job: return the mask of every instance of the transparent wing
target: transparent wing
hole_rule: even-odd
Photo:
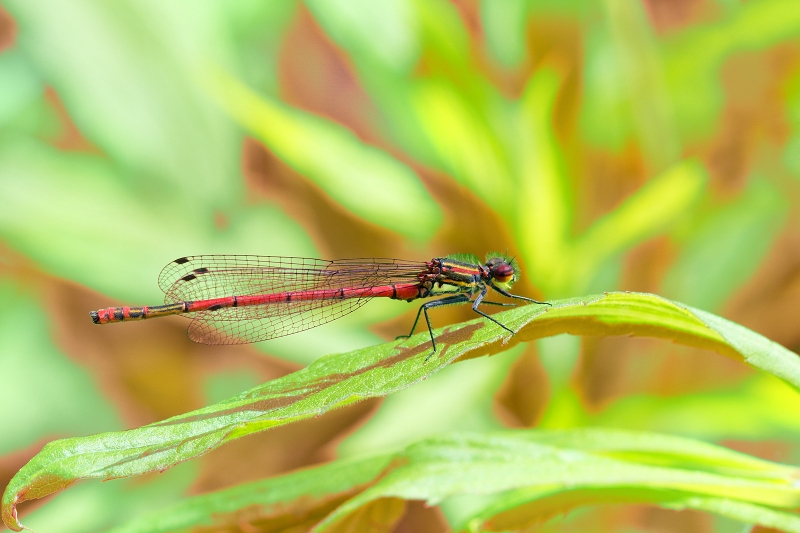
[[[207,255],[181,258],[170,263],[162,271],[159,277],[159,285],[166,294],[165,302],[170,303],[236,296],[268,294],[286,292],[299,293],[344,288],[359,288],[401,283],[417,282],[419,274],[427,271],[426,263],[380,258],[348,259],[330,261],[307,258],[251,256],[247,255]],[[370,297],[342,299],[309,299],[250,306],[225,308],[188,314],[193,320],[189,328],[190,339],[208,344],[235,344],[262,341],[296,333],[332,321],[353,311],[368,301]]]
[[[255,256],[245,255],[207,255],[181,258],[168,264],[159,275],[159,286],[165,293],[165,303],[200,300],[239,295],[269,294],[283,292],[298,292],[310,290],[373,286],[404,282],[416,282],[418,273],[426,271],[426,263],[380,258],[346,259],[331,261],[307,258]]]

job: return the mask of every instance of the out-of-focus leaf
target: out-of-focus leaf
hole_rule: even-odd
[[[458,365],[433,375],[411,387],[387,396],[376,414],[337,447],[337,457],[356,457],[365,454],[382,452],[408,445],[418,440],[445,432],[495,430],[503,428],[493,412],[493,393],[498,389],[523,346],[519,346],[495,357],[479,358],[469,364]]]
[[[672,502],[667,502],[661,505],[667,508],[676,510],[691,509],[713,513],[731,518],[746,524],[753,524],[768,528],[791,532],[800,531],[800,519],[796,514],[773,510],[762,506],[728,499],[695,496]]]
[[[252,253],[266,255],[315,255],[313,245],[299,226],[276,209],[265,206],[244,207],[231,214],[224,230],[218,228],[211,213],[207,218],[176,208],[169,197],[154,197],[138,193],[127,186],[125,178],[106,158],[76,153],[65,154],[34,141],[7,139],[0,149],[0,198],[4,199],[0,213],[0,237],[6,243],[34,260],[49,273],[81,283],[117,298],[135,301],[146,298],[158,301],[162,299],[155,281],[163,265],[177,257],[193,253]]]
[[[358,80],[382,112],[381,120],[376,120],[375,124],[387,138],[391,138],[419,161],[430,165],[436,163],[426,137],[420,134],[421,126],[415,113],[410,113],[417,79],[392,66],[396,64],[408,69],[416,65],[424,47],[424,55],[445,56],[444,63],[447,67],[462,70],[466,59],[465,49],[468,44],[468,37],[454,7],[444,0],[403,0],[369,5],[369,10],[344,18],[341,13],[350,13],[350,3],[344,11],[339,8],[331,9],[329,3],[310,0],[307,4],[330,39],[348,53],[348,60],[352,62]],[[375,39],[380,41],[375,50],[381,49],[385,43],[378,30],[381,24],[392,25],[397,21],[380,19],[377,25],[373,19],[372,10],[399,11],[412,19],[413,29],[399,30],[398,37],[414,44],[389,53],[398,56],[387,63],[368,43]]]
[[[688,160],[678,164],[648,182],[607,215],[596,221],[580,239],[578,253],[581,257],[593,253],[601,257],[616,254],[668,227],[696,203],[707,182],[708,174],[698,160]]]
[[[242,522],[280,524],[281,529],[304,526],[308,527],[319,521],[343,501],[363,490],[364,486],[371,483],[390,463],[392,455],[385,455],[367,459],[348,461],[340,461],[278,477],[240,485],[234,488],[187,499],[113,529],[107,533],[148,533],[180,531],[190,528],[220,528]]]
[[[536,441],[540,443],[565,448],[573,448],[618,459],[660,466],[665,466],[759,479],[788,480],[797,473],[797,468],[788,466],[779,466],[771,462],[704,442],[676,436],[614,429],[604,429],[589,428],[581,429],[550,431],[540,431],[535,434]]]
[[[784,151],[783,162],[787,170],[791,172],[795,178],[800,178],[800,72],[795,72],[791,79],[787,82],[785,88],[788,119],[791,125],[793,131],[792,135],[785,144]]]
[[[302,370],[208,407],[129,431],[55,441],[45,446],[10,482],[3,496],[2,517],[8,526],[17,530],[21,527],[16,517],[16,507],[20,502],[41,497],[64,488],[78,479],[123,477],[164,469],[202,454],[224,443],[249,434],[309,417],[367,398],[385,395],[407,387],[456,360],[497,353],[517,343],[564,332],[587,335],[644,335],[671,339],[675,342],[711,349],[769,372],[800,388],[800,360],[797,355],[745,328],[700,310],[688,308],[659,297],[645,294],[613,293],[604,295],[553,302],[553,307],[528,305],[497,314],[496,318],[519,333],[509,339],[503,329],[482,319],[468,322],[438,333],[440,349],[437,355],[426,362],[431,347],[425,332],[403,342],[393,342],[345,354],[324,357]]]
[[[458,181],[473,191],[499,214],[507,213],[513,206],[513,180],[503,148],[493,134],[488,124],[463,97],[456,86],[440,81],[431,80],[417,84],[413,98],[413,109],[428,141],[435,151],[440,165]]]
[[[400,73],[408,73],[416,63],[420,50],[417,12],[413,0],[386,0],[378,3],[368,0],[304,0],[306,4],[320,24],[333,39],[361,61],[376,62],[388,69]]]
[[[240,124],[259,138],[279,157],[318,185],[332,198],[357,215],[409,238],[421,241],[427,240],[439,226],[442,217],[441,212],[413,171],[383,151],[363,143],[351,132],[341,126],[258,95],[221,70],[216,70],[211,85],[219,101]]]
[[[681,144],[663,72],[662,59],[651,26],[648,22],[644,4],[631,4],[623,0],[607,0],[604,4],[615,47],[619,70],[623,80],[621,87],[630,104],[638,140],[645,158],[654,170],[659,171],[676,162],[680,154]]]
[[[658,474],[654,473],[653,483],[632,483],[628,485],[624,479],[616,480],[609,476],[603,486],[590,482],[588,487],[557,489],[538,487],[509,491],[500,502],[488,507],[478,514],[464,521],[463,531],[474,531],[479,526],[481,531],[498,533],[510,530],[519,530],[544,521],[555,516],[562,515],[577,507],[605,504],[643,504],[656,505],[673,510],[691,509],[708,512],[734,519],[749,525],[760,525],[766,527],[776,527],[782,531],[791,532],[800,532],[800,518],[793,513],[782,511],[728,497],[691,496],[692,491],[678,491],[667,488],[652,488],[661,485],[671,485],[658,479]],[[723,487],[704,487],[703,491],[726,493]],[[616,487],[614,481],[618,481],[622,488]]]
[[[206,403],[216,403],[224,400],[244,390],[255,387],[258,383],[258,381],[251,371],[243,369],[224,371],[213,374],[208,377],[204,386]]]
[[[197,477],[199,463],[183,463],[167,472],[142,479],[130,479],[111,484],[81,483],[75,485],[70,490],[57,495],[45,505],[38,507],[25,516],[26,527],[37,533],[81,533],[106,531],[111,527],[151,512],[155,502],[159,505],[166,505],[181,501]]]
[[[793,415],[800,407],[800,397],[795,390],[785,383],[765,374],[758,374],[735,388],[676,396],[638,395],[628,395],[613,402],[598,413],[586,416],[581,425],[628,428],[664,432],[677,432],[697,438],[718,441],[728,439],[748,441],[792,439],[800,430],[800,421]],[[774,405],[781,405],[782,409],[775,409]]]
[[[664,293],[668,296],[705,309],[717,310],[730,295],[748,279],[763,260],[784,224],[788,206],[786,200],[767,182],[757,181],[735,202],[720,209],[693,225],[689,235],[684,237],[679,257],[665,277],[664,284]]]
[[[571,16],[580,15],[595,14],[598,8],[598,4],[584,2],[580,0],[528,0],[531,11],[540,15],[545,15],[560,14],[564,13]]]
[[[575,273],[571,282],[584,287],[596,270],[598,265],[609,258],[655,235],[668,229],[684,216],[700,199],[708,179],[707,172],[697,160],[688,160],[675,165],[640,188],[615,209],[595,222],[576,242],[570,262]]]
[[[783,162],[786,168],[793,174],[795,178],[800,178],[800,133],[796,133],[787,143],[784,152]]]
[[[532,281],[543,289],[546,294],[560,296],[569,288],[573,287],[566,258],[569,252],[567,247],[574,204],[561,153],[551,125],[554,103],[561,81],[559,75],[550,68],[542,68],[531,78],[520,103],[521,107],[520,121],[518,125],[519,137],[517,155],[520,177],[515,201],[517,244],[525,257]]]
[[[583,75],[585,86],[593,88],[583,95],[580,112],[580,123],[583,137],[591,144],[615,151],[621,151],[634,132],[633,116],[630,102],[625,91],[625,84],[622,73],[622,61],[617,52],[610,28],[606,25],[598,25],[589,29],[585,37]]]
[[[364,505],[383,498],[400,498],[436,504],[448,498],[466,494],[497,495],[496,501],[462,525],[462,529],[497,531],[514,529],[581,505],[624,500],[641,501],[641,492],[649,492],[653,503],[671,502],[697,495],[729,499],[732,508],[738,501],[792,509],[800,504],[800,490],[793,481],[797,469],[755,459],[717,447],[671,437],[662,442],[659,435],[640,435],[630,432],[585,430],[560,433],[524,431],[478,434],[458,434],[429,439],[411,446],[400,455],[404,459],[376,483],[342,505],[322,522],[314,531],[334,530],[337,522]],[[517,509],[512,521],[506,515],[495,528],[491,522],[498,515],[530,502],[540,504]],[[791,531],[800,531],[800,519],[784,512],[782,524],[791,524]],[[547,501],[562,495],[561,508],[550,508]],[[662,466],[651,466],[662,463],[666,451],[675,459]],[[731,465],[738,475],[722,473]],[[691,468],[685,468],[682,457],[690,458]],[[745,465],[759,465],[753,470],[736,468]],[[610,488],[614,493],[603,494]]]
[[[797,37],[800,24],[800,12],[792,0],[765,0],[757,2],[750,2],[729,10],[724,20],[704,25],[695,25],[665,45],[664,62],[671,97],[680,127],[685,134],[693,137],[709,133],[724,102],[719,71],[725,60],[734,52],[748,50],[760,50],[781,41]]]
[[[447,71],[449,75],[473,77],[475,73],[468,67],[470,58],[469,49],[470,37],[458,10],[452,3],[445,0],[414,0],[421,25],[424,52],[428,60],[432,61],[437,71]],[[466,86],[466,91],[474,88]]]
[[[526,33],[528,1],[524,0],[482,0],[480,4],[482,24],[489,52],[503,65],[509,67],[517,67],[525,58],[526,50],[525,31]]]
[[[87,373],[59,352],[50,338],[48,320],[31,294],[14,287],[9,279],[0,279],[0,392],[0,425],[3,437],[0,441],[0,455],[30,446],[44,439],[120,428],[122,424],[112,407],[102,399],[102,395]],[[32,395],[31,390],[39,391]]]
[[[798,531],[798,517],[763,506],[792,507],[800,500],[800,489],[793,484],[796,468],[761,460],[705,443],[658,434],[596,429],[559,431],[512,431],[450,434],[420,441],[399,452],[367,459],[338,461],[330,464],[187,499],[141,517],[115,529],[112,533],[165,533],[193,528],[221,528],[268,524],[310,528],[314,531],[339,531],[346,523],[353,530],[388,531],[392,521],[377,526],[374,513],[385,516],[394,508],[395,521],[403,507],[388,503],[412,499],[434,504],[455,496],[488,494],[495,502],[467,519],[464,528],[498,531],[518,527],[582,505],[639,501],[666,507],[699,509],[762,525],[779,525],[789,531]]]
[[[219,2],[218,6],[223,10],[222,20],[231,43],[236,51],[239,62],[237,70],[248,85],[259,87],[272,95],[278,94],[278,59],[285,32],[295,15],[299,2],[295,0],[242,0],[235,2]]]
[[[596,221],[584,234],[574,240],[569,238],[570,220],[568,187],[558,162],[557,150],[554,143],[548,151],[543,147],[535,151],[540,157],[530,156],[533,167],[528,171],[534,178],[527,179],[522,188],[528,192],[520,195],[520,218],[525,221],[520,230],[526,252],[535,260],[527,262],[532,270],[531,277],[548,294],[562,294],[578,287],[589,287],[594,278],[603,272],[603,265],[632,246],[672,227],[701,197],[707,181],[707,173],[699,162],[690,160],[677,164],[639,189],[614,210]],[[542,127],[540,136],[547,136],[546,130]],[[547,157],[545,153],[551,153],[550,164]]]
[[[18,48],[36,67],[42,78],[55,89],[80,131],[114,160],[133,170],[132,188],[171,195],[173,205],[182,209],[225,209],[242,194],[239,179],[230,180],[239,154],[239,137],[233,125],[195,82],[197,68],[213,57],[226,56],[227,47],[221,37],[217,1],[196,5],[186,2],[165,3],[153,0],[137,1],[122,0],[106,4],[83,0],[48,5],[44,8],[37,2],[14,0],[4,4],[20,27]]]
[[[379,8],[362,9],[347,5],[347,9],[332,8],[328,2],[308,1],[316,18],[334,41],[346,50],[357,69],[358,78],[383,112],[382,130],[386,136],[396,139],[420,162],[448,173],[457,181],[473,191],[499,213],[512,218],[513,179],[501,137],[514,137],[501,117],[507,103],[494,86],[480,74],[472,57],[465,52],[470,39],[454,6],[440,0],[419,1],[397,0]],[[407,31],[414,31],[413,55],[410,47],[402,47],[396,52],[403,55],[404,70],[423,62],[429,74],[423,77],[408,77],[384,59],[373,58],[387,39],[381,25],[394,23],[404,17],[413,19]],[[376,9],[402,11],[403,15],[375,14]],[[376,39],[381,41],[380,45],[365,49],[366,43]]]
[[[8,51],[0,55],[0,78],[3,82],[0,86],[0,126],[4,126],[16,116],[27,106],[40,97],[43,92],[43,85],[24,58],[18,52]]]
[[[496,137],[508,127],[494,114],[503,110],[504,101],[497,90],[480,72],[477,64],[469,52],[470,37],[456,8],[445,0],[412,0],[402,6],[402,11],[411,15],[415,42],[414,67],[424,66],[426,76],[413,76],[400,72],[383,62],[374,60],[374,52],[362,49],[359,24],[371,25],[369,39],[383,39],[369,11],[343,21],[338,13],[330,13],[327,3],[314,1],[309,4],[330,37],[347,52],[357,71],[358,79],[382,111],[382,119],[377,125],[386,137],[396,140],[420,162],[456,174],[457,179],[469,187],[476,185],[476,193],[486,193],[486,181],[498,182],[498,177],[489,179],[453,160],[463,156],[477,159],[462,144],[471,141],[466,133],[459,133],[458,142],[448,144],[447,137],[460,130],[446,130],[430,118],[441,113],[457,128],[465,126],[482,138],[488,137],[494,147],[489,150],[498,150],[497,141],[491,138],[492,129]],[[487,149],[479,144],[477,148],[485,157]],[[480,162],[480,169],[496,162]],[[434,105],[440,102],[446,107],[441,111]],[[490,202],[497,196],[491,192],[486,200]]]

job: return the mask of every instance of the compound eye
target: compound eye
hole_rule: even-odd
[[[493,278],[502,283],[506,283],[512,280],[514,275],[514,271],[510,264],[505,263],[501,263],[496,265],[491,268]]]

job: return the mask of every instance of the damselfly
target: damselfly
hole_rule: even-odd
[[[497,253],[488,255],[485,263],[481,263],[476,256],[460,254],[418,262],[393,259],[346,259],[330,261],[306,258],[241,255],[206,255],[182,257],[166,265],[159,276],[158,284],[165,293],[165,305],[138,307],[113,307],[90,312],[94,324],[130,321],[173,315],[182,315],[192,318],[188,332],[192,341],[208,344],[242,344],[277,338],[309,329],[339,318],[357,309],[372,298],[379,297],[410,301],[422,298],[442,297],[422,304],[408,338],[414,333],[421,314],[425,316],[434,354],[437,348],[428,313],[430,308],[471,302],[474,311],[513,334],[513,330],[479,309],[480,304],[511,306],[516,304],[485,301],[489,287],[509,298],[541,304],[548,304],[507,292],[520,275],[515,259]]]

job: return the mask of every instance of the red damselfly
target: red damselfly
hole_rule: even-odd
[[[412,336],[422,313],[427,324],[434,354],[437,349],[428,313],[430,308],[471,302],[474,311],[513,334],[512,330],[479,309],[480,304],[511,306],[516,304],[491,302],[484,299],[489,288],[509,298],[541,304],[548,304],[507,292],[520,275],[514,258],[495,253],[488,255],[485,263],[481,263],[476,256],[460,254],[418,262],[393,259],[346,259],[330,261],[306,258],[241,255],[207,255],[183,257],[169,263],[161,272],[158,282],[165,295],[165,305],[138,307],[113,307],[90,312],[94,324],[130,321],[173,315],[182,315],[192,318],[188,332],[192,341],[208,344],[241,344],[273,339],[306,330],[339,318],[357,309],[372,298],[383,297],[407,301],[440,296],[441,298],[424,303],[420,308],[408,337]]]

